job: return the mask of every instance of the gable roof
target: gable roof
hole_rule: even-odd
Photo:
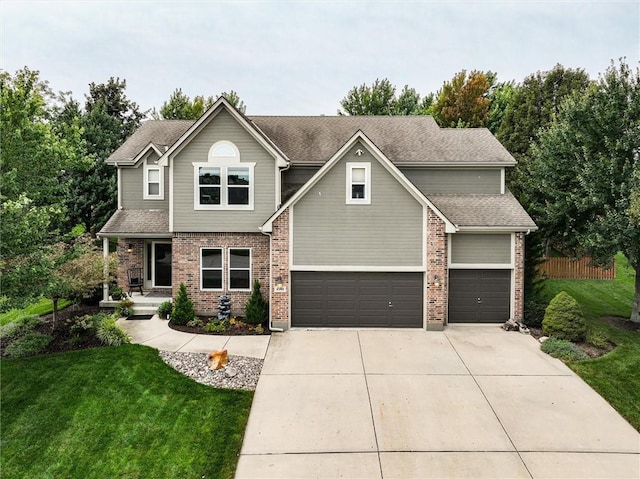
[[[458,164],[514,166],[515,160],[487,128],[441,129],[432,116],[413,116],[317,116],[313,117],[295,116],[254,116],[250,118],[287,156],[294,164],[305,165],[321,164],[326,161],[359,130],[363,131],[395,166],[450,163]]]
[[[440,211],[461,231],[479,229],[485,230],[489,229],[515,231],[537,230],[537,226],[517,200],[508,190],[503,194],[431,194],[427,196]]]
[[[198,121],[184,120],[148,120],[119,148],[106,161],[111,164],[132,164],[143,148],[151,143],[164,153],[168,149],[173,151],[186,141],[224,104],[234,117],[272,153],[295,165],[322,165],[359,130],[365,133],[384,155],[397,166],[439,165],[474,166],[514,166],[516,161],[487,128],[440,128],[431,116],[259,116],[245,117],[221,97]]]
[[[273,221],[289,207],[294,204],[301,198],[314,186],[343,158],[345,153],[357,143],[361,142],[389,173],[421,204],[427,206],[432,209],[435,213],[445,224],[445,232],[452,233],[456,231],[455,226],[449,220],[429,199],[425,197],[415,185],[407,179],[404,175],[362,131],[358,130],[312,177],[261,226],[261,231],[266,232],[272,232]]]
[[[147,120],[116,150],[112,153],[106,161],[108,164],[119,165],[133,165],[138,161],[142,154],[148,150],[149,146],[153,146],[161,154],[181,136],[194,122],[190,120]]]

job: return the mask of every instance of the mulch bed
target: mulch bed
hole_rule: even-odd
[[[171,328],[178,331],[196,334],[213,335],[234,336],[257,335],[259,334],[254,330],[250,330],[244,325],[233,325],[221,332],[212,332],[204,330],[203,327],[193,327],[185,325],[177,325],[170,321],[168,326]],[[267,322],[262,324],[264,330],[263,335],[271,335]],[[201,316],[199,318],[205,326],[211,318]],[[239,322],[245,318],[238,317]]]
[[[71,341],[72,337],[70,330],[70,326],[67,320],[80,316],[97,314],[101,309],[96,305],[87,305],[80,304],[70,306],[58,312],[55,331],[53,328],[53,313],[41,316],[44,322],[34,328],[34,332],[52,336],[53,339],[46,349],[42,354],[46,354],[94,348],[105,346],[96,338],[89,338],[83,341]],[[0,355],[4,357],[5,349],[11,342],[3,342],[0,346]]]
[[[614,316],[605,316],[600,319],[611,325],[627,331],[636,332],[640,332],[640,323],[636,323],[631,321],[627,318]]]

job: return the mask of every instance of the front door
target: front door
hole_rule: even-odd
[[[153,287],[172,287],[172,244],[165,242],[153,242],[152,245],[151,270],[151,274],[153,281]]]

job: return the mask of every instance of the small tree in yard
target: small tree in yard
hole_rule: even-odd
[[[268,302],[265,300],[260,291],[260,283],[257,279],[254,281],[252,294],[245,307],[246,319],[249,324],[256,326],[264,322],[268,317]]]
[[[184,325],[195,318],[195,312],[193,304],[189,297],[184,283],[181,283],[179,289],[174,308],[171,317],[172,322],[177,325]]]
[[[575,299],[566,292],[562,291],[553,298],[546,310],[542,325],[543,334],[560,339],[575,342],[579,342],[585,340],[587,329],[585,320],[579,305]]]

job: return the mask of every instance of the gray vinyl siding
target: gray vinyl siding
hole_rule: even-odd
[[[122,205],[124,209],[150,209],[169,210],[169,170],[166,166],[163,171],[164,179],[164,200],[145,200],[143,197],[145,187],[144,180],[144,160],[141,160],[140,165],[136,168],[121,168],[121,173]]]
[[[293,206],[293,266],[366,266],[387,267],[391,270],[395,266],[423,266],[423,207],[407,191],[361,144],[357,144],[315,185]],[[371,205],[346,205],[346,166],[347,162],[369,162],[371,166]],[[358,147],[366,152],[360,158],[354,154]]]
[[[463,234],[459,233],[451,235],[451,263],[464,264],[472,264],[476,263],[485,264],[511,264],[511,234]]]
[[[449,193],[486,194],[501,194],[501,170],[497,168],[491,169],[467,169],[405,168],[401,170],[406,177],[425,194],[445,194]]]
[[[290,198],[321,168],[319,167],[299,167],[293,166],[282,172],[282,204]]]
[[[257,232],[259,228],[275,211],[275,160],[227,111],[222,110],[173,159],[174,171],[173,226],[175,232]],[[256,163],[254,171],[254,209],[229,211],[219,210],[194,210],[194,162],[207,162],[209,149],[215,142],[223,140],[233,142],[239,150],[241,163]]]

